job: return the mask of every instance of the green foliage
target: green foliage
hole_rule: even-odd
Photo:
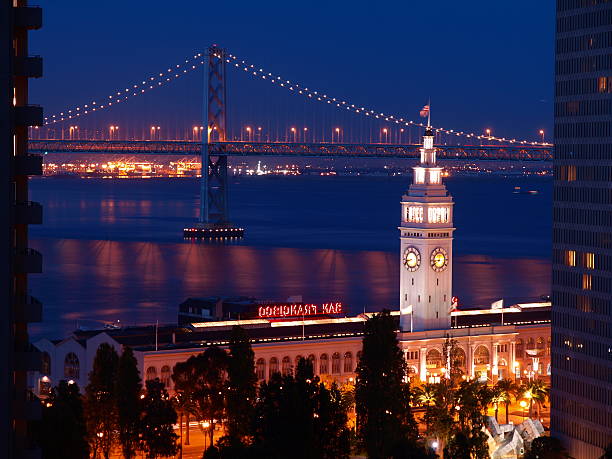
[[[252,435],[252,428],[257,390],[257,377],[254,370],[255,366],[254,355],[247,333],[242,327],[234,326],[230,337],[229,354],[227,367],[228,385],[226,399],[227,407],[227,422],[228,436],[237,440],[249,442]]]
[[[121,444],[123,455],[125,459],[131,459],[135,456],[139,441],[139,423],[143,405],[142,401],[140,397],[142,390],[141,380],[135,357],[131,348],[125,347],[122,354],[119,358],[116,382],[118,430],[119,442]]]
[[[165,457],[174,456],[178,450],[177,440],[178,436],[173,432],[173,425],[177,420],[177,415],[162,382],[155,380],[146,382],[146,391],[143,403],[144,409],[140,423],[141,441],[141,448],[145,452],[147,459],[153,459],[159,457]]]
[[[82,401],[77,384],[69,384],[65,381],[60,381],[59,385],[51,391],[51,396],[47,399],[42,415],[42,421],[40,427],[40,440],[43,459],[89,459],[89,445],[86,439],[87,434]]]
[[[409,385],[406,381],[407,365],[405,361],[396,336],[396,324],[389,311],[385,310],[365,322],[362,355],[357,370],[356,395],[355,394],[358,426],[358,434],[365,447],[370,459],[389,457],[391,450],[400,442],[418,436],[417,428],[409,405],[410,391]]]
[[[496,403],[504,403],[505,407],[505,415],[506,419],[504,423],[509,424],[509,407],[514,397],[516,399],[519,392],[519,388],[517,384],[510,379],[501,379],[497,381],[494,387],[494,395]],[[496,410],[496,420],[497,418],[497,408]]]
[[[106,343],[102,343],[96,353],[93,364],[93,368],[89,376],[89,382],[85,390],[85,407],[88,438],[94,456],[99,453],[108,459],[112,448],[116,442],[118,427],[116,380],[119,356],[113,347]]]
[[[524,459],[565,459],[570,457],[558,439],[554,437],[538,437],[531,442],[530,450],[525,454]]]
[[[548,399],[550,388],[542,380],[534,379],[519,387],[519,391],[522,397],[526,398],[529,403],[529,418],[533,417],[533,406],[535,402],[541,409],[544,402]]]

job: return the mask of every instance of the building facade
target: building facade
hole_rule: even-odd
[[[579,458],[599,458],[605,446],[612,442],[612,130],[612,3],[604,0],[557,0],[554,187],[553,228],[552,344],[553,352],[551,432],[562,440],[572,456]]]
[[[38,452],[30,434],[31,429],[30,422],[39,418],[41,413],[40,404],[28,389],[28,371],[40,370],[40,354],[29,344],[27,324],[41,320],[41,303],[29,295],[28,284],[28,274],[42,272],[42,259],[41,254],[30,248],[28,241],[28,225],[42,222],[42,210],[40,205],[29,201],[28,175],[42,175],[42,157],[28,155],[28,131],[31,126],[41,126],[43,122],[42,107],[29,105],[28,96],[29,78],[41,77],[42,73],[42,58],[30,56],[28,50],[28,35],[30,30],[41,28],[42,22],[41,8],[28,7],[26,0],[0,0],[0,91],[2,98],[0,105],[0,184],[2,200],[0,207],[0,222],[1,255],[0,270],[2,317],[0,328],[0,391],[3,395],[0,405],[0,458],[37,457]]]

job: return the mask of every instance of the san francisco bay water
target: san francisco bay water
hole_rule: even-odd
[[[397,308],[399,269],[399,202],[409,183],[408,177],[240,177],[231,179],[230,194],[231,219],[246,229],[246,237],[241,242],[219,243],[183,240],[182,227],[196,219],[199,202],[197,179],[111,179],[39,178],[31,181],[31,197],[44,205],[44,224],[31,229],[32,246],[44,254],[44,274],[31,276],[31,293],[44,302],[44,321],[31,327],[33,336],[62,337],[76,327],[96,327],[119,320],[124,325],[176,322],[178,304],[188,297],[213,295],[228,296],[242,295],[282,301],[295,294],[310,302],[341,301],[354,312]],[[464,306],[483,305],[500,298],[510,301],[549,294],[550,287],[551,215],[551,178],[535,176],[519,177],[477,176],[447,178],[447,186],[455,199],[454,292]],[[515,187],[537,191],[537,194],[515,193]]]

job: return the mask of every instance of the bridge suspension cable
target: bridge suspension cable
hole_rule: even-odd
[[[361,106],[349,103],[348,101],[329,96],[321,91],[314,90],[276,75],[250,63],[240,59],[234,55],[228,52],[226,62],[243,71],[254,77],[261,78],[286,89],[291,92],[301,95],[309,99],[336,106],[341,109],[345,109],[361,115],[377,119],[380,119],[400,125],[409,126],[414,126],[423,128],[427,127],[425,123],[408,120],[380,112]],[[515,144],[549,146],[552,144],[525,140],[510,139],[488,135],[482,135],[438,127],[432,127],[436,132],[440,132],[448,134],[481,140],[490,140]]]
[[[44,118],[44,125],[49,125],[83,116],[97,111],[105,109],[139,95],[164,85],[196,69],[205,63],[203,53],[198,53],[187,58],[181,63],[171,66],[166,69],[146,78],[139,82],[116,91],[106,97],[84,104]]]

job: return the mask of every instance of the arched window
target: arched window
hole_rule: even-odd
[[[41,366],[41,372],[43,376],[50,376],[51,370],[51,361],[50,356],[48,352],[43,352],[41,358],[42,359]]]
[[[465,369],[466,367],[466,356],[465,352],[462,348],[458,347],[454,351],[453,355],[452,366]]]
[[[294,367],[297,371],[298,362],[299,364],[300,359],[304,358],[303,357],[302,355],[297,355],[295,358],[295,363]]]
[[[539,337],[537,340],[536,345],[536,349],[541,350],[543,350],[545,346],[545,341],[543,337]]]
[[[272,357],[270,360],[269,365],[269,376],[272,377],[272,375],[279,372],[278,364],[278,360],[276,357]]]
[[[436,349],[432,349],[427,352],[426,357],[426,367],[431,369],[438,368],[442,367],[442,354]]]
[[[341,369],[340,362],[340,354],[336,352],[332,356],[332,374],[340,374],[340,367]]]
[[[66,354],[65,358],[64,367],[64,377],[69,380],[74,380],[80,378],[80,365],[78,357],[75,353],[69,352],[71,353]]]
[[[346,352],[344,355],[344,373],[352,373],[354,369],[353,366],[353,357],[351,352]]]
[[[522,358],[524,353],[524,344],[522,339],[520,338],[518,338],[516,342],[516,357],[518,358]]]
[[[156,367],[152,366],[151,366],[147,368],[146,372],[146,376],[145,376],[147,381],[153,380],[157,378],[157,372]]]
[[[315,355],[311,354],[308,357],[308,359],[312,365],[314,375],[315,374],[316,374],[317,369],[316,368],[316,359]]]
[[[291,361],[290,357],[286,356],[282,358],[282,373],[283,375],[287,375],[291,373]]]
[[[484,346],[480,345],[482,346],[478,346],[474,352],[474,364],[477,365],[485,365],[490,363],[489,360],[489,353],[488,349]]]
[[[533,337],[530,337],[527,342],[526,349],[529,350],[533,350],[535,347],[535,341]]]
[[[165,365],[161,368],[161,376],[160,381],[164,384],[165,388],[169,388],[170,384],[171,376],[171,371],[169,366]]]
[[[550,355],[551,353],[551,338],[550,335],[547,339],[546,350],[547,355]]]
[[[418,372],[416,367],[414,366],[408,366],[407,371],[408,369],[408,377],[411,379],[416,376],[417,376]]]
[[[328,374],[328,358],[327,354],[322,354],[320,357],[320,369],[319,374],[324,375]]]
[[[260,380],[264,380],[265,378],[265,361],[263,358],[259,358],[256,363],[256,375],[259,381]]]

